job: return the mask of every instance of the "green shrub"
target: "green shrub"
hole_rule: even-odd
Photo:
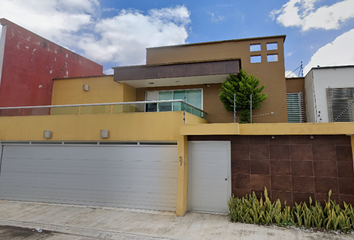
[[[258,198],[254,192],[241,198],[239,198],[232,196],[228,202],[229,210],[229,217],[231,222],[236,222],[271,225],[272,224],[276,224],[279,226],[288,226],[295,225],[299,227],[313,228],[331,230],[335,231],[339,230],[345,233],[354,229],[354,210],[351,204],[346,204],[344,201],[344,210],[335,201],[331,200],[332,191],[330,190],[328,194],[328,200],[324,202],[323,207],[318,200],[314,204],[310,196],[308,205],[302,202],[294,204],[296,205],[291,209],[284,201],[283,208],[279,199],[274,202],[271,202],[268,196],[267,189],[265,188],[263,197]]]

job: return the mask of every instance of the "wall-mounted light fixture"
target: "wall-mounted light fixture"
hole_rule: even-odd
[[[83,84],[83,90],[85,91],[89,91],[89,85],[85,84],[84,86]]]
[[[100,134],[101,138],[103,138],[104,139],[109,137],[109,133],[108,129],[102,129],[104,130],[100,130]]]
[[[275,139],[275,136],[270,137],[273,139]]]
[[[310,139],[314,139],[314,136],[310,136]]]
[[[48,139],[50,139],[52,136],[52,131],[50,130],[44,130],[43,133],[43,138]]]

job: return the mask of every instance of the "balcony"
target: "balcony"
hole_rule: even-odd
[[[143,101],[131,102],[109,103],[83,104],[61,105],[33,106],[11,107],[0,107],[0,117],[23,116],[35,116],[58,115],[79,115],[102,114],[112,114],[133,113],[156,112],[169,112],[182,111],[184,120],[185,122],[186,113],[189,113],[205,120],[207,120],[207,113],[200,109],[182,100],[165,100],[161,101]]]

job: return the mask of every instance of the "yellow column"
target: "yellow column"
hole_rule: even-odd
[[[351,144],[353,159],[353,169],[354,167],[354,135],[351,135]]]
[[[177,201],[176,212],[177,216],[184,216],[187,211],[188,197],[188,143],[187,136],[180,136],[178,140],[178,170]]]

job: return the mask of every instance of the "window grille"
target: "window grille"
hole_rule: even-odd
[[[354,113],[353,94],[354,88],[327,88],[326,91],[327,95],[327,99],[328,113],[329,122],[353,122],[354,120]]]
[[[299,123],[304,122],[304,111],[303,100],[303,96],[302,92],[297,92],[299,93],[287,93],[287,106],[288,122],[291,123]]]

